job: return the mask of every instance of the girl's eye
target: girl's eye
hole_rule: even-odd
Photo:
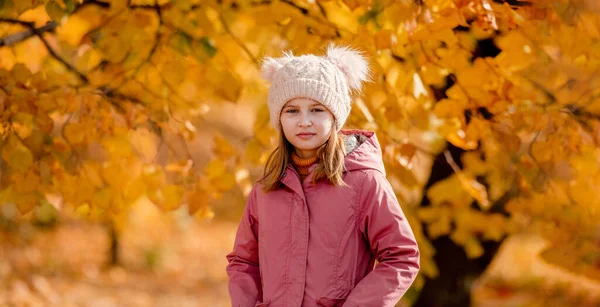
[[[297,113],[297,110],[293,109],[290,109],[286,110],[286,113]]]
[[[317,109],[319,108],[315,109],[312,109],[313,112],[322,112],[325,110],[321,109]]]

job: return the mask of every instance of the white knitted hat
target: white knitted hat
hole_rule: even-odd
[[[293,98],[308,98],[319,102],[329,109],[334,116],[337,132],[342,128],[351,110],[351,91],[360,92],[363,81],[367,80],[369,71],[367,62],[361,53],[347,47],[339,47],[332,44],[328,47],[326,56],[317,56],[310,54],[296,57],[290,52],[286,52],[283,57],[279,58],[266,57],[263,62],[261,72],[262,77],[271,83],[268,96],[268,104],[271,122],[276,129],[280,130],[280,113],[285,104]]]

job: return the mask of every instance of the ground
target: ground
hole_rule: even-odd
[[[184,211],[164,214],[144,199],[132,209],[120,232],[119,266],[107,266],[110,253],[110,237],[105,224],[65,220],[53,227],[37,227],[25,223],[13,225],[0,231],[0,306],[79,306],[102,307],[125,306],[209,306],[213,307],[230,306],[225,269],[227,263],[225,256],[232,248],[237,222],[222,220],[198,221],[187,216]],[[600,283],[579,277],[540,261],[537,255],[544,245],[542,239],[529,235],[519,235],[507,240],[482,278],[477,282],[473,292],[473,305],[480,307],[537,306],[599,306],[597,298],[589,294],[600,293]],[[547,286],[556,282],[567,285]]]

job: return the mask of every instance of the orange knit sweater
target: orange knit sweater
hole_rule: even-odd
[[[309,172],[309,167],[316,163],[318,158],[317,156],[310,158],[306,159],[299,157],[296,153],[292,153],[291,158],[292,158],[292,162],[298,173],[300,175],[301,181],[304,181]]]

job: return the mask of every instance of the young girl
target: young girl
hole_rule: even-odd
[[[331,306],[390,307],[395,305],[413,282],[419,269],[419,251],[412,231],[385,176],[381,150],[374,132],[341,129],[350,112],[350,91],[359,91],[368,73],[368,64],[361,54],[348,48],[330,45],[325,56],[306,55],[297,57],[288,52],[283,58],[266,58],[262,66],[263,77],[271,82],[268,103],[272,123],[280,133],[280,143],[268,159],[262,179],[258,181],[251,192],[236,235],[233,251],[226,256],[229,262],[227,269],[232,307],[258,306],[291,307]]]

